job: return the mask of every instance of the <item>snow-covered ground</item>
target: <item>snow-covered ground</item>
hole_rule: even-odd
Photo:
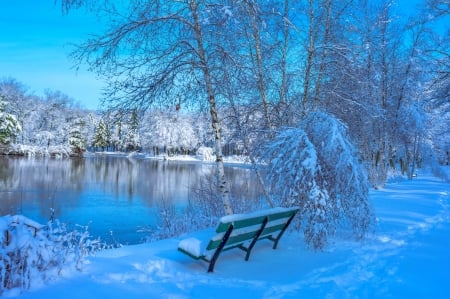
[[[313,252],[305,248],[300,236],[292,232],[284,236],[275,252],[268,243],[259,242],[254,248],[250,261],[244,262],[244,252],[233,250],[223,253],[216,265],[215,272],[211,274],[206,273],[206,263],[196,261],[177,251],[177,245],[181,238],[161,241],[156,243],[128,246],[118,249],[108,250],[88,259],[83,271],[63,273],[58,279],[45,285],[34,286],[22,294],[14,290],[6,292],[4,297],[35,298],[232,298],[446,298],[450,295],[450,185],[437,178],[420,173],[414,180],[389,183],[384,190],[371,191],[371,198],[378,220],[377,232],[361,244],[338,237],[324,252]]]

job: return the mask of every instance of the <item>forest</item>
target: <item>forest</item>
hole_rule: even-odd
[[[307,224],[304,228],[308,243],[320,249],[342,219],[347,219],[358,235],[364,235],[372,221],[367,195],[369,185],[376,188],[384,186],[390,172],[396,171],[412,179],[416,168],[426,165],[448,164],[450,147],[448,135],[450,128],[450,60],[448,22],[450,10],[447,1],[430,0],[421,2],[410,18],[401,17],[396,1],[335,1],[331,0],[235,1],[134,1],[118,4],[114,1],[62,0],[64,14],[76,9],[92,11],[108,24],[104,32],[76,46],[71,54],[74,64],[86,64],[107,83],[101,111],[86,111],[67,95],[49,89],[43,97],[27,91],[26,84],[7,77],[0,81],[0,150],[8,154],[81,155],[86,151],[138,151],[155,155],[195,154],[202,147],[212,147],[216,156],[218,188],[227,214],[232,213],[223,168],[223,155],[245,155],[254,167],[262,186],[267,186],[266,198],[269,204],[301,205]],[[267,165],[263,174],[256,165]]]

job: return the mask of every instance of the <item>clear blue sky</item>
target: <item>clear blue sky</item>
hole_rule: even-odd
[[[69,60],[68,55],[74,47],[69,44],[82,41],[98,27],[95,17],[86,15],[84,10],[72,12],[68,15],[63,16],[60,6],[53,0],[0,0],[0,78],[11,77],[26,85],[32,93],[42,95],[46,88],[61,91],[82,104],[86,108],[94,109],[98,108],[101,89],[104,85],[94,74],[86,71],[86,67],[75,70],[74,63]]]
[[[86,66],[82,66],[78,72],[74,68],[74,63],[68,60],[68,55],[73,47],[69,44],[80,42],[87,38],[88,34],[95,32],[98,27],[98,22],[94,16],[85,14],[85,10],[73,11],[68,15],[63,16],[60,6],[53,0],[0,0],[0,78],[11,77],[26,85],[35,94],[42,95],[45,89],[59,90],[73,98],[87,108],[94,109],[98,108],[99,99],[101,95],[101,90],[104,85],[94,74],[86,71]],[[421,0],[399,0],[400,7],[409,12],[413,11],[415,4]]]

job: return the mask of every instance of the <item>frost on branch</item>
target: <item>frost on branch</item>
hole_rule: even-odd
[[[279,131],[275,137],[265,148],[264,160],[268,162],[268,171],[267,180],[271,186],[271,190],[279,199],[281,206],[300,206],[301,227],[304,233],[306,243],[316,249],[320,249],[325,246],[330,236],[334,235],[337,229],[346,225],[351,227],[353,235],[358,239],[363,237],[368,231],[373,220],[373,216],[368,201],[368,185],[366,172],[357,159],[355,149],[347,137],[346,128],[342,123],[325,113],[317,112],[309,115],[301,124],[301,128],[289,128]]]

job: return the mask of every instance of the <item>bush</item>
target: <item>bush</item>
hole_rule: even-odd
[[[362,164],[358,161],[355,149],[349,139],[346,128],[341,122],[326,113],[316,112],[308,115],[300,124],[299,128],[286,128],[279,131],[273,139],[264,146],[260,159],[267,164],[267,173],[266,180],[271,188],[271,192],[278,197],[278,203],[282,206],[298,206],[300,210],[301,221],[300,226],[305,236],[306,243],[315,249],[321,249],[327,244],[329,237],[334,235],[339,226],[346,225],[350,228],[354,237],[358,239],[364,237],[374,223],[374,219],[368,199],[368,181],[367,174]]]
[[[86,226],[80,230],[68,231],[66,226],[58,221],[50,222],[46,225],[42,225],[31,220],[23,216],[18,215],[16,216],[6,216],[0,217],[0,296],[7,290],[15,288],[23,289],[27,289],[34,283],[44,282],[53,279],[62,273],[63,269],[75,269],[80,270],[86,256],[100,249],[102,246],[98,240],[90,240]]]

